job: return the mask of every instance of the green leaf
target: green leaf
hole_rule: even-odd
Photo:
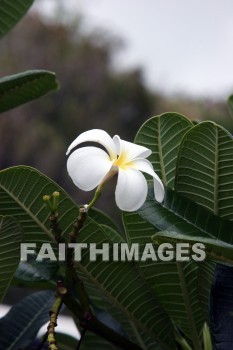
[[[41,70],[33,70],[5,77],[0,79],[0,112],[3,112],[38,98],[48,93],[49,91],[58,89],[58,84],[55,73],[49,71]]]
[[[207,324],[210,324],[210,313],[209,309],[210,301],[210,292],[211,290],[214,277],[214,273],[216,264],[210,261],[206,261],[203,263],[199,263],[198,266],[198,279],[197,284],[198,282],[198,288],[200,303],[201,303],[203,312],[205,316],[205,319],[208,321]]]
[[[85,350],[93,350],[91,349],[100,350],[115,350],[119,349],[119,348],[104,339],[101,338],[92,333],[87,331],[85,335],[84,340],[82,344],[82,349]],[[72,350],[74,349],[69,349]]]
[[[127,318],[132,324],[138,334],[144,333],[145,341],[156,344],[153,349],[175,349],[173,333],[173,327],[167,315],[158,303],[156,299],[151,293],[142,277],[138,274],[138,270],[133,263],[117,262],[112,261],[106,262],[98,260],[90,263],[88,248],[82,256],[82,262],[77,264],[78,274],[83,279],[85,284],[89,282],[91,286],[102,294],[102,298],[106,298],[106,300],[122,313],[121,319]],[[0,172],[0,213],[4,214],[13,212],[23,227],[24,241],[29,243],[31,242],[39,244],[45,242],[52,241],[53,237],[50,231],[48,218],[50,214],[41,197],[46,194],[52,194],[55,190],[60,192],[59,213],[60,213],[59,222],[65,238],[72,229],[72,226],[78,214],[78,208],[63,190],[59,186],[42,174],[34,169],[27,167],[20,166],[4,170]],[[88,243],[97,243],[98,247],[103,243],[113,243],[109,238],[109,228],[107,231],[109,220],[103,227],[103,215],[99,226],[91,217],[91,210],[90,215],[87,219],[84,226],[79,235],[79,242]],[[116,233],[113,240],[118,239]]]
[[[19,263],[20,259],[20,244],[22,240],[22,232],[18,222],[14,218],[7,216],[0,216],[0,302],[2,301],[10,284],[13,277],[15,271]]]
[[[179,152],[177,166],[176,191],[193,200],[212,211],[214,213],[226,219],[233,220],[233,204],[232,200],[233,194],[233,181],[232,177],[233,165],[233,142],[232,137],[225,129],[214,123],[210,122],[204,122],[197,125],[184,136]],[[221,229],[221,235],[218,234],[216,229],[214,237],[207,237],[211,239],[218,239],[230,244],[232,244],[232,227],[225,225],[225,233]],[[221,249],[213,244],[210,249],[214,251]],[[209,300],[206,300],[204,304],[209,305]],[[216,223],[214,218],[212,226]]]
[[[212,122],[203,122],[192,128],[184,137],[180,146],[179,154],[177,164],[176,191],[200,204],[216,214],[226,219],[233,220],[233,176],[233,139],[229,132],[220,126]]]
[[[4,36],[25,14],[33,3],[33,0],[0,0],[0,38]]]
[[[191,344],[198,344],[194,349],[200,349],[198,337],[199,332],[202,328],[205,318],[199,302],[197,285],[198,275],[198,266],[191,262],[182,265],[175,262],[151,261],[149,260],[145,262],[139,261],[139,268],[152,292],[164,308],[175,324],[190,341]],[[131,243],[140,243],[140,247],[144,247],[146,243],[151,243],[151,236],[156,232],[156,228],[147,222],[136,213],[124,213],[124,222],[128,238]],[[154,247],[155,252],[158,250]]]
[[[211,260],[218,262],[228,263],[233,265],[233,245],[227,243],[220,240],[208,238],[197,236],[190,236],[182,234],[175,232],[162,231],[157,233],[152,237],[153,241],[159,244],[166,242],[169,242],[173,244],[178,243],[189,243],[192,245],[197,242],[202,243],[205,247],[205,252],[207,257]]]
[[[0,350],[13,350],[22,348],[30,344],[35,337],[40,328],[47,322],[49,321],[49,312],[52,307],[54,300],[54,293],[50,291],[44,291],[40,292],[34,293],[24,299],[12,307],[8,313],[0,321],[0,327],[1,331],[0,336]]]
[[[148,288],[143,278],[138,274],[138,270],[133,263],[114,262],[111,254],[109,263],[98,258],[97,262],[90,261],[90,250],[86,249],[82,256],[82,263],[76,263],[78,273],[82,272],[83,274],[88,276],[91,281],[113,305],[117,306],[132,322],[135,326],[153,339],[158,341],[158,349],[163,349],[170,348],[173,342],[173,350],[175,345],[172,336],[173,328],[167,315],[158,303],[156,299]],[[109,242],[106,238],[105,232],[96,223],[88,222],[80,233],[79,237],[80,241],[87,244],[96,242],[99,249],[103,244]],[[169,328],[169,339],[167,334]]]
[[[43,195],[47,194],[51,194],[55,191],[60,191],[59,210],[60,215],[59,220],[59,224],[65,238],[72,229],[72,226],[78,215],[79,208],[61,187],[53,181],[35,169],[27,166],[18,166],[0,171],[0,215],[9,215],[13,214],[21,223],[23,229],[24,241],[28,243],[33,243],[40,244],[46,242],[53,242],[54,240],[50,227],[49,217],[50,213],[47,207],[43,201]],[[105,214],[98,210],[92,209],[89,215],[94,217],[101,225],[113,227],[113,224]]]
[[[119,232],[119,228],[115,222],[114,222],[112,218],[111,218],[105,213],[99,209],[95,208],[94,210],[91,210],[89,214],[93,220],[98,222],[98,224],[102,224],[111,228],[117,232]]]
[[[150,241],[150,237],[160,230],[174,231],[178,233],[193,236],[215,239],[228,238],[229,243],[233,241],[233,224],[232,222],[223,220],[201,206],[167,188],[164,202],[162,205],[154,200],[153,189],[149,189],[149,195],[147,201],[137,213],[124,213],[124,221],[128,237],[130,243],[138,242],[142,245]],[[192,315],[196,329],[195,333],[199,335],[206,318],[208,307],[206,303],[204,303],[206,310],[201,305],[198,297],[202,294],[208,300],[213,271],[213,267],[209,267],[210,271],[204,274],[210,277],[202,281],[205,288],[202,287],[201,294],[198,281],[200,278],[198,265],[193,262],[183,264],[159,262],[140,264],[140,268],[148,283],[156,294],[159,301],[165,308],[168,313],[176,322],[183,332],[191,338],[193,337],[190,320],[190,311]]]
[[[136,135],[135,142],[152,150],[152,155],[148,158],[151,162],[157,174],[162,180],[164,184],[172,188],[174,187],[174,183],[176,168],[177,155],[180,143],[183,136],[192,126],[192,122],[180,114],[174,113],[166,113],[159,116],[151,118],[143,124]]]
[[[27,262],[20,262],[20,263],[15,273],[13,282],[15,286],[16,285],[45,288],[49,289],[51,287],[51,283],[45,283],[54,281],[54,285],[57,279],[58,263],[50,261],[45,261],[39,262],[35,260],[36,256],[30,255],[29,254]]]
[[[172,190],[168,188],[165,189],[165,198],[162,204],[158,203],[154,198],[153,189],[150,187],[147,199],[143,206],[138,211],[139,215],[154,226],[159,231],[171,231],[191,237],[189,238],[198,237],[213,239],[223,241],[229,244],[233,244],[233,221],[225,220],[215,215],[207,209],[189,199],[184,197]]]

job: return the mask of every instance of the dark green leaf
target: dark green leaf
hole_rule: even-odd
[[[2,301],[9,286],[20,260],[20,244],[22,240],[22,232],[18,222],[14,218],[7,216],[0,216],[0,302]]]
[[[35,169],[25,166],[17,166],[4,170],[0,171],[0,215],[8,215],[14,213],[15,217],[19,219],[23,228],[24,237],[24,241],[28,243],[35,243],[40,244],[46,242],[53,242],[54,240],[50,228],[49,217],[50,213],[43,201],[43,195],[49,194],[50,195],[55,191],[60,191],[59,211],[60,215],[59,220],[59,224],[62,230],[62,233],[65,238],[72,229],[72,226],[78,216],[79,208],[59,185]],[[106,227],[113,225],[107,216],[102,212],[92,209],[90,212],[90,217],[94,216],[96,220]]]
[[[39,262],[35,260],[36,256],[29,255],[26,262],[21,261],[15,273],[14,278],[14,284],[25,285],[35,286],[39,287],[43,287],[47,286],[48,290],[50,285],[43,282],[48,282],[52,280],[57,280],[56,275],[57,277],[58,266],[57,262],[45,261]]]
[[[189,199],[182,196],[167,187],[165,197],[163,204],[158,203],[154,198],[153,189],[150,187],[148,197],[145,203],[138,211],[139,215],[154,226],[158,231],[171,231],[189,236],[190,237],[200,237],[221,240],[229,244],[233,244],[233,222],[221,218],[215,215],[210,211]]]
[[[43,70],[32,70],[2,78],[0,80],[0,113],[16,107],[25,103],[31,101],[44,95],[50,91],[58,88],[58,84],[55,73]]]
[[[44,291],[40,292],[34,293],[33,294],[25,298],[17,304],[13,306],[7,314],[0,321],[0,327],[1,331],[0,336],[0,350],[14,350],[22,348],[30,344],[35,337],[40,328],[47,322],[49,321],[49,312],[53,304],[54,300],[54,293],[50,291]]]
[[[192,245],[197,242],[202,243],[205,247],[205,251],[207,258],[216,262],[221,262],[228,263],[233,265],[233,245],[220,240],[208,238],[197,236],[191,236],[174,232],[162,231],[157,233],[152,237],[154,241],[158,244],[164,243],[165,242],[169,242],[173,244],[178,243],[184,242],[189,243]]]
[[[119,350],[119,347],[117,347],[106,340],[101,338],[90,332],[86,332],[82,347],[83,350],[94,350],[92,349],[99,350]]]
[[[33,3],[33,0],[0,0],[0,38],[4,36],[25,14]]]

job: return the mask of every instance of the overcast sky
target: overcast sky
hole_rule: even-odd
[[[139,65],[143,67],[146,80],[150,86],[168,93],[181,92],[191,95],[201,95],[213,97],[227,97],[233,90],[233,0],[129,0],[66,0],[65,2],[72,11],[81,11],[85,16],[85,21],[89,28],[101,27],[124,39],[126,44],[125,48],[118,57],[118,63],[122,66],[128,66]],[[46,0],[47,10],[55,0]]]

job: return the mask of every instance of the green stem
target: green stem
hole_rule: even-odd
[[[51,225],[51,229],[55,239],[57,243],[64,243],[64,239],[61,237],[62,231],[60,228],[58,218],[58,212],[51,212],[51,214],[49,218]]]
[[[92,207],[96,202],[99,198],[100,197],[103,185],[99,185],[96,190],[95,194],[92,200],[89,204],[88,206],[88,210],[92,208]]]

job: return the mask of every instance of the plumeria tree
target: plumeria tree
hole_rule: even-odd
[[[79,349],[192,350],[231,349],[233,342],[232,300],[233,280],[233,176],[233,142],[231,134],[221,126],[209,121],[192,123],[188,118],[176,113],[165,113],[147,120],[140,128],[133,143],[123,140],[117,135],[113,137],[103,130],[88,130],[78,136],[67,149],[67,175],[74,181],[74,192],[77,186],[85,191],[93,191],[93,199],[87,204],[74,203],[64,189],[36,169],[23,165],[0,170],[0,297],[2,302],[10,285],[40,289],[13,306],[7,315],[0,319],[0,350],[37,349]],[[55,74],[47,71],[33,70],[0,79],[0,111],[3,112],[36,98],[58,87]],[[0,1],[0,33],[2,37],[25,14],[32,1]],[[122,214],[122,229],[102,211],[95,209],[95,203],[104,199],[105,183],[117,177],[115,196],[117,205]],[[70,310],[81,335],[79,340],[55,331],[61,309],[64,305]],[[41,339],[37,339],[38,330],[46,322],[49,330]]]

